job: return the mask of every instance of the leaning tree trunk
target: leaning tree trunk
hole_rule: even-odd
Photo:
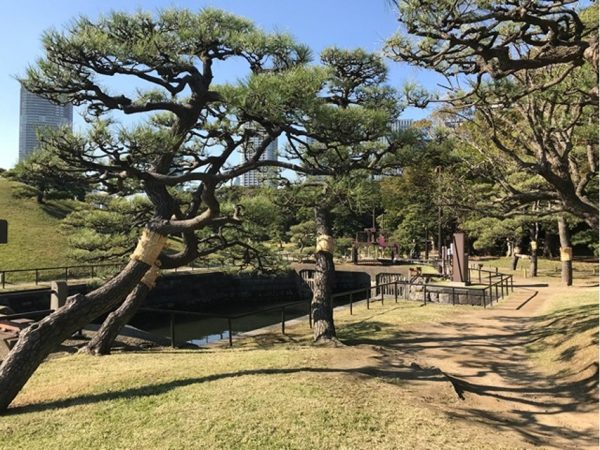
[[[120,307],[110,313],[104,321],[98,331],[82,351],[94,355],[108,355],[114,342],[122,329],[131,319],[135,314],[146,298],[150,288],[143,283],[139,283],[127,297]]]
[[[570,234],[567,222],[563,216],[558,219],[558,225],[560,244],[561,273],[562,283],[567,286],[571,286],[573,282],[572,251],[572,247],[570,238]]]
[[[45,358],[64,340],[99,316],[118,306],[139,282],[156,260],[166,241],[166,237],[150,232],[145,232],[140,241],[129,263],[120,273],[101,287],[85,295],[79,294],[69,297],[65,305],[40,321],[31,325],[19,335],[19,339],[0,367],[0,413],[7,408]]]
[[[326,207],[320,206],[315,207],[315,214],[317,237],[317,242],[313,296],[311,304],[311,311],[313,323],[313,333],[315,342],[324,342],[337,340],[333,317],[332,289],[334,280],[335,271],[335,267],[333,259],[333,243],[331,217],[329,210]]]

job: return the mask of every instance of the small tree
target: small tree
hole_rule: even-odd
[[[311,307],[315,342],[337,342],[333,316],[332,292],[335,269],[333,258],[334,241],[333,228],[333,210],[339,201],[339,189],[355,170],[379,171],[396,164],[395,155],[400,143],[394,141],[383,141],[400,110],[395,91],[384,84],[387,76],[387,69],[380,57],[360,50],[346,51],[331,47],[322,52],[321,59],[327,75],[320,97],[325,104],[308,115],[302,125],[305,131],[304,136],[288,135],[287,158],[300,161],[303,173],[321,176],[305,185],[304,207],[313,207],[317,238],[314,286]]]
[[[50,152],[42,149],[35,152],[26,160],[18,163],[14,168],[6,172],[6,177],[23,183],[31,187],[38,203],[43,205],[49,196],[64,198],[75,198],[82,201],[88,191],[92,190],[90,184],[79,171],[70,171],[67,165]]]
[[[213,250],[229,244],[218,231],[220,227],[240,221],[239,216],[223,214],[215,192],[219,185],[245,172],[269,164],[259,160],[268,145],[289,126],[298,111],[304,111],[313,101],[321,83],[314,73],[294,69],[307,61],[309,51],[284,35],[262,33],[247,21],[219,11],[207,9],[197,14],[180,10],[164,10],[156,17],[141,12],[133,15],[114,13],[95,22],[80,17],[66,32],[51,31],[44,35],[45,55],[22,82],[28,90],[57,102],[67,101],[85,107],[85,117],[91,128],[82,136],[61,132],[45,137],[45,146],[62,162],[85,173],[90,183],[98,183],[111,192],[127,192],[140,188],[152,204],[152,216],[145,225],[145,231],[125,268],[114,278],[89,294],[70,297],[66,305],[22,333],[17,343],[0,367],[0,410],[4,410],[43,360],[60,342],[95,318],[120,305],[126,298],[133,304],[153,287],[159,268],[172,268],[189,262],[203,253],[202,244]],[[250,69],[249,77],[236,85],[214,85],[213,62],[233,58],[244,61]],[[254,157],[232,166],[229,158],[250,139],[250,128],[258,121],[262,131]],[[161,252],[169,235],[181,235],[184,245],[181,251],[172,255]],[[108,81],[115,76],[124,77],[137,84],[138,89],[118,92]],[[192,186],[189,202],[183,204],[172,194],[176,186]],[[117,126],[124,115],[139,118],[127,126]],[[217,230],[213,237],[197,236],[197,230]]]

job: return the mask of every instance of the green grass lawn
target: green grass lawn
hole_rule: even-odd
[[[516,271],[512,271],[512,258],[506,257],[500,257],[502,258],[486,259],[481,261],[473,260],[469,260],[472,265],[480,262],[484,264],[483,269],[488,270],[498,268],[500,272],[509,273],[516,273],[522,275],[526,269],[528,276],[530,271],[530,260],[525,258],[519,259]],[[560,278],[561,264],[560,260],[556,259],[549,259],[538,257],[538,272],[541,276],[556,277]],[[576,277],[578,273],[583,273],[587,274],[598,273],[598,262],[593,262],[573,261],[573,270]]]
[[[533,326],[533,334],[538,338],[526,347],[528,351],[538,366],[548,373],[562,377],[574,376],[587,369],[594,370],[599,360],[598,338],[599,328],[599,313],[598,288],[579,288],[563,289],[550,294],[548,305],[541,316],[535,319]]]
[[[165,349],[153,352],[118,354],[101,358],[78,355],[52,359],[43,364],[16,400],[10,413],[0,417],[1,448],[77,449],[81,448],[208,449],[473,449],[490,448],[490,435],[494,435],[493,448],[523,448],[523,443],[483,425],[450,417],[421,398],[412,395],[401,379],[380,377],[353,365],[360,347],[315,347],[308,345],[310,331],[305,323],[292,327],[286,339],[275,334],[236,341],[234,349],[175,350]],[[362,304],[351,318],[346,310],[338,314],[337,321],[341,338],[352,340],[366,336],[382,339],[395,334],[398,324],[440,320],[463,307],[432,305],[423,308],[413,303],[377,305],[368,311]],[[366,359],[369,366],[377,367],[377,360]]]
[[[16,198],[11,194],[12,187],[16,184],[0,177],[0,218],[8,220],[8,244],[0,244],[0,269],[18,269],[66,265],[70,263],[67,254],[67,238],[59,230],[60,220],[72,211],[73,202],[66,200],[48,201],[46,205],[37,204],[36,199]]]

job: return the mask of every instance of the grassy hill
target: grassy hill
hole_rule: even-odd
[[[8,244],[0,244],[0,269],[6,270],[65,265],[69,263],[67,255],[67,239],[59,230],[59,221],[72,211],[72,201],[66,200],[52,200],[43,205],[38,204],[35,199],[23,198],[15,198],[12,194],[12,189],[19,184],[0,178],[0,218],[8,221]]]

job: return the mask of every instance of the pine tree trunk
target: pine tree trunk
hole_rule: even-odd
[[[572,248],[570,238],[570,234],[567,222],[564,217],[560,217],[558,221],[558,226],[560,243],[561,265],[561,273],[562,283],[567,286],[571,286],[573,282],[572,253]]]
[[[331,297],[335,273],[335,268],[332,251],[321,250],[317,247],[315,269],[313,297],[311,304],[311,310],[313,325],[314,341],[317,342],[337,341],[333,317],[333,306]],[[332,237],[332,231],[331,216],[327,208],[318,206],[315,210],[316,229],[318,238],[322,236]]]
[[[39,322],[33,324],[22,332],[17,343],[0,367],[0,412],[6,410],[10,404],[45,358],[62,342],[77,331],[99,316],[106,313],[121,303],[151,266],[138,260],[131,260],[121,273],[101,287],[85,295],[80,294],[70,297],[65,305]]]
[[[544,235],[544,244],[542,252],[543,257],[550,259],[555,256],[553,250],[556,244],[556,234],[547,229],[546,228]]]
[[[533,234],[531,239],[530,246],[531,253],[530,254],[531,262],[530,267],[531,277],[537,277],[538,267],[538,257],[537,252],[539,233],[539,223],[535,222],[534,227]]]
[[[111,312],[104,321],[96,334],[82,351],[94,355],[106,355],[110,354],[111,347],[122,329],[131,319],[145,300],[149,291],[149,287],[142,283],[138,283],[132,292],[128,295],[126,299],[119,308]]]

